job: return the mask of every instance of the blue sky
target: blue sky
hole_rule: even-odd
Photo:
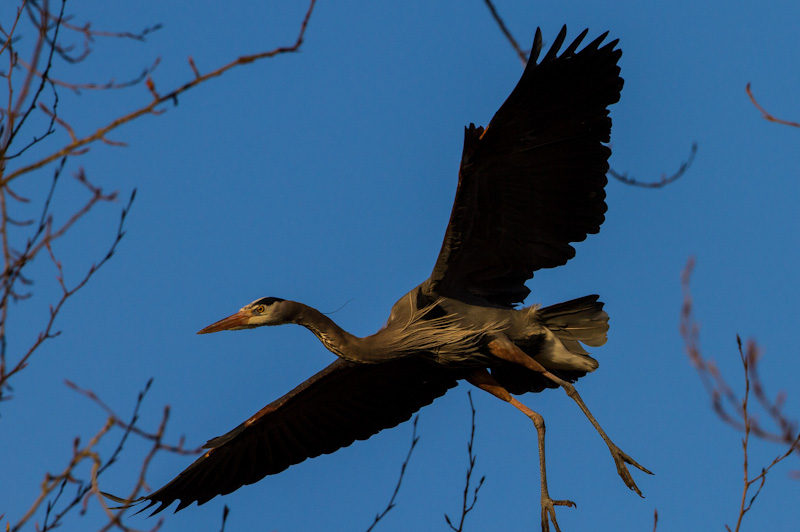
[[[481,2],[319,3],[300,52],[242,67],[185,94],[161,116],[144,118],[112,134],[128,147],[99,146],[68,163],[71,173],[82,165],[93,182],[137,197],[116,255],[73,300],[57,324],[64,334],[46,344],[14,382],[14,400],[2,404],[0,439],[0,512],[13,522],[35,497],[44,473],[64,468],[75,436],[88,439],[106,420],[103,411],[62,384],[65,377],[94,391],[121,414],[129,412],[148,378],[155,378],[140,423],[154,429],[164,404],[172,406],[167,438],[194,446],[223,433],[334,360],[314,336],[297,326],[199,336],[195,332],[260,296],[288,297],[330,312],[339,325],[359,336],[381,327],[394,300],[430,275],[450,212],[466,124],[486,124],[520,78],[522,66]],[[733,384],[743,382],[734,335],[756,338],[766,354],[760,371],[771,392],[788,391],[786,410],[800,418],[796,324],[800,299],[797,200],[800,193],[799,130],[765,122],[744,93],[748,81],[762,104],[777,116],[800,120],[797,24],[800,8],[796,2],[677,2],[554,3],[502,2],[496,5],[525,49],[540,26],[547,47],[564,23],[571,38],[584,28],[620,39],[623,94],[612,110],[612,168],[649,181],[676,170],[696,141],[700,149],[687,176],[661,190],[638,189],[611,180],[607,188],[609,211],[601,232],[576,246],[578,256],[564,267],[535,274],[527,303],[550,304],[592,293],[600,294],[612,319],[608,344],[592,351],[601,366],[577,387],[611,438],[656,476],[633,473],[646,498],[641,500],[619,480],[607,449],[575,405],[559,390],[520,398],[546,419],[550,495],[579,503],[558,513],[562,530],[652,530],[654,509],[659,513],[658,530],[720,530],[735,523],[741,492],[741,436],[717,418],[677,334],[682,299],[679,276],[689,256],[697,257],[693,292],[703,348]],[[161,56],[153,79],[162,93],[190,79],[189,55],[203,73],[241,55],[292,43],[307,5],[302,2],[209,2],[178,5],[148,1],[110,6],[105,2],[72,3],[67,7],[99,29],[135,30],[158,23],[165,25],[144,43],[100,40],[90,61],[55,73],[74,80],[127,79]],[[223,504],[232,508],[227,530],[365,530],[389,499],[411,439],[409,423],[335,453],[306,462],[204,505],[167,516],[162,530],[218,530]],[[529,421],[508,405],[475,389],[477,475],[487,475],[466,530],[537,530],[540,515],[535,431]],[[421,411],[416,448],[396,505],[378,530],[447,530],[443,515],[459,516],[470,426],[468,386],[463,384]],[[103,255],[115,234],[119,204],[96,209],[55,249],[72,281]],[[797,530],[799,484],[787,477],[796,459],[773,471],[742,530]],[[63,118],[86,133],[149,101],[147,90],[62,95]],[[40,328],[57,287],[52,266],[44,257],[32,265],[35,299],[11,308],[9,354],[25,349]],[[101,489],[124,494],[134,482],[147,446],[130,442],[121,462],[101,477]],[[147,481],[157,489],[193,460],[163,453],[151,464]],[[756,441],[750,452],[754,472],[784,448]],[[66,216],[83,198],[81,189],[65,183],[56,216]],[[20,192],[40,197],[53,172],[50,168],[20,184]],[[101,517],[93,500],[88,517],[65,524],[64,530],[89,530]],[[148,529],[156,522],[138,516],[128,525]]]

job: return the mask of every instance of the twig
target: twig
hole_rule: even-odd
[[[701,352],[699,340],[699,327],[694,318],[692,308],[692,299],[689,285],[692,271],[694,267],[694,259],[690,257],[682,274],[682,280],[684,299],[681,317],[680,331],[689,357],[712,400],[713,409],[721,419],[738,430],[744,431],[742,402],[732,388],[722,376],[715,362],[704,357]],[[760,353],[755,343],[751,343],[754,354],[748,365],[748,376],[754,394],[762,406],[770,415],[779,427],[779,431],[770,431],[761,426],[755,418],[750,418],[750,432],[760,439],[789,445],[793,442],[798,431],[798,423],[789,419],[780,409],[785,399],[785,393],[779,393],[773,401],[768,397],[757,369]],[[800,454],[800,450],[794,450]]]
[[[103,530],[109,529],[113,526],[125,530],[129,530],[122,522],[122,517],[129,507],[125,506],[113,509],[109,508],[106,501],[99,488],[97,480],[100,474],[108,467],[115,462],[130,434],[140,435],[153,442],[151,447],[141,466],[139,475],[128,500],[136,499],[142,490],[147,488],[145,476],[154,455],[158,452],[164,450],[175,453],[188,454],[183,448],[183,437],[177,446],[165,445],[162,441],[169,415],[169,406],[165,407],[159,427],[155,433],[149,433],[134,426],[138,419],[138,413],[144,398],[152,383],[151,378],[139,395],[130,422],[124,422],[113,413],[109,417],[110,423],[124,428],[123,435],[115,450],[105,464],[92,476],[91,491],[110,520]],[[73,389],[87,396],[105,409],[111,410],[90,391],[80,389],[72,383],[68,383]],[[160,519],[152,530],[157,530],[164,521]],[[200,450],[193,451],[196,455]],[[82,495],[88,495],[88,491]]]
[[[113,413],[107,418],[107,424],[122,426],[124,430],[119,442],[109,458],[104,463],[99,457],[94,461],[89,482],[79,481],[69,477],[70,482],[77,483],[78,487],[77,493],[67,506],[58,513],[50,525],[43,528],[41,532],[54,529],[59,526],[65,516],[82,501],[85,513],[90,493],[99,493],[97,479],[104,472],[116,461],[131,433],[140,434],[148,434],[135,426],[142,403],[152,383],[151,378],[139,394],[129,423],[125,423]],[[151,439],[155,441],[147,457],[162,449],[170,451],[169,446],[165,446],[160,443],[166,428],[169,410],[167,406],[158,429]],[[123,512],[113,514],[106,508],[109,521],[99,532],[105,531],[115,527],[125,531],[132,530],[122,524],[121,519]],[[146,485],[144,481],[144,473],[149,466],[150,460],[145,460],[135,490],[139,490]],[[57,502],[57,498],[48,502],[48,515]],[[159,529],[163,521],[159,521],[151,531]],[[74,390],[84,392],[73,384],[68,382]]]
[[[226,521],[230,511],[229,507],[226,505],[224,505],[222,519],[222,523],[220,532],[224,532],[225,526]]]
[[[692,144],[689,156],[681,165],[677,172],[669,176],[662,174],[660,180],[651,182],[643,182],[629,176],[628,173],[619,174],[609,167],[608,174],[620,181],[629,185],[645,188],[662,188],[682,177],[692,164],[696,155],[698,147],[696,142]]]
[[[751,423],[749,415],[748,404],[750,388],[750,381],[752,373],[750,369],[758,358],[758,350],[756,344],[752,341],[748,342],[746,354],[743,352],[741,339],[737,334],[737,343],[741,361],[744,367],[745,381],[745,393],[742,402],[742,410],[745,428],[745,435],[742,441],[744,477],[742,495],[736,526],[733,532],[739,532],[744,515],[750,510],[753,504],[765,485],[767,474],[771,469],[795,451],[800,443],[800,433],[794,440],[787,451],[783,454],[776,457],[766,468],[762,468],[761,473],[749,481],[748,447]],[[759,484],[748,500],[748,494],[755,483]],[[727,524],[726,529],[730,530]]]
[[[2,224],[2,240],[5,263],[5,269],[2,275],[3,292],[0,298],[0,308],[2,312],[0,323],[0,337],[5,337],[5,325],[9,298],[18,299],[24,297],[14,291],[14,286],[18,280],[22,278],[23,267],[32,260],[43,246],[39,240],[49,227],[51,218],[49,212],[52,199],[55,192],[56,185],[66,162],[65,157],[56,168],[53,177],[49,191],[45,199],[38,226],[32,237],[28,238],[25,249],[14,259],[11,254],[7,231],[5,227],[5,222],[14,223],[9,216],[5,200],[5,192],[21,202],[27,202],[26,199],[17,197],[11,192],[10,188],[0,189],[0,215]],[[5,360],[5,350],[0,350],[0,367]],[[0,382],[5,374],[0,368]],[[28,225],[30,221],[18,223]]]
[[[78,83],[66,81],[47,76],[47,81],[55,85],[63,87],[71,90],[78,95],[81,90],[116,90],[128,88],[136,85],[142,82],[151,74],[156,70],[160,63],[160,58],[156,58],[150,66],[143,69],[139,75],[126,81],[118,82],[114,78],[104,83],[92,82]],[[32,65],[20,58],[17,63],[27,70],[31,70],[39,77],[43,77],[44,73],[39,71]]]
[[[32,139],[15,153],[10,155],[8,153],[4,153],[3,157],[8,161],[22,156],[28,149],[37,144],[55,132],[54,124],[56,123],[57,119],[57,112],[56,114],[59,99],[57,91],[52,83],[50,83],[53,93],[53,106],[52,111],[49,111],[50,121],[44,133],[39,136],[34,135]],[[40,102],[39,105],[40,110],[47,108]],[[7,144],[3,146],[2,151],[5,152],[9,146]]]
[[[48,320],[34,342],[27,351],[18,361],[14,367],[7,371],[4,366],[0,366],[0,398],[2,398],[3,389],[8,386],[8,380],[14,375],[26,367],[29,359],[42,343],[59,335],[61,331],[54,331],[55,320],[62,308],[71,297],[88,283],[93,276],[113,255],[117,246],[125,235],[124,223],[135,198],[136,189],[134,189],[127,204],[122,210],[116,236],[105,256],[97,263],[92,265],[81,280],[71,288],[67,287],[64,277],[62,266],[55,256],[51,246],[52,238],[45,238],[42,242],[49,253],[58,273],[57,279],[62,289],[62,296],[55,305],[51,305]],[[74,223],[70,221],[66,223]]]
[[[63,490],[62,482],[78,482],[72,477],[72,473],[79,464],[86,460],[90,460],[95,468],[99,466],[100,461],[99,457],[93,449],[99,441],[113,426],[112,420],[107,420],[103,427],[93,436],[85,446],[81,447],[77,437],[73,444],[73,456],[66,468],[58,475],[47,474],[42,484],[40,494],[28,510],[13,527],[6,526],[12,532],[19,530],[31,518],[41,505],[44,500],[56,489]],[[58,522],[57,518],[50,525],[50,529]],[[49,514],[53,501],[50,502],[47,513]],[[60,496],[60,491],[56,496],[56,501]]]
[[[467,391],[471,412],[471,428],[470,437],[468,443],[468,454],[469,462],[463,494],[461,514],[460,520],[457,528],[453,525],[451,520],[447,514],[445,514],[445,520],[449,527],[456,532],[462,532],[467,514],[473,509],[477,501],[478,493],[485,480],[485,475],[481,477],[472,495],[472,501],[469,502],[470,487],[471,479],[475,466],[477,457],[473,451],[474,439],[476,424],[475,422],[476,414],[470,391]]]
[[[15,32],[16,28],[26,4],[28,0],[22,0],[21,5],[17,8],[17,12],[13,24],[8,32],[2,32],[5,39],[0,48],[0,56],[11,46],[12,38]]]
[[[14,106],[8,108],[8,137],[4,139],[0,148],[0,158],[4,157],[7,149],[12,143],[29,116],[36,107],[38,99],[47,83],[47,77],[52,66],[54,47],[51,47],[49,53],[45,69],[40,76],[41,80],[25,112],[21,114],[21,110],[25,103],[35,74],[29,71]],[[37,64],[41,53],[42,46],[46,39],[47,27],[46,21],[43,19],[39,27],[39,34],[34,51],[32,64]],[[57,39],[60,25],[58,22],[55,26],[53,41]],[[64,4],[66,0],[62,0],[61,10],[58,18],[59,22],[63,17]],[[13,124],[17,117],[20,117],[15,128]],[[9,82],[10,84],[11,71],[9,71]],[[0,186],[6,184],[0,180]],[[61,158],[57,156],[54,160]]]
[[[302,43],[316,0],[311,0],[297,37],[295,43],[289,46],[281,46],[269,51],[243,56],[212,71],[195,78],[181,86],[163,95],[155,95],[150,103],[134,111],[116,119],[89,135],[72,142],[35,162],[12,171],[4,178],[0,180],[0,186],[4,186],[20,176],[42,167],[50,163],[98,141],[103,141],[110,132],[125,124],[147,114],[158,114],[158,107],[167,102],[177,102],[178,96],[198,85],[212,78],[220,76],[232,68],[282,54],[298,51]]]
[[[789,121],[781,119],[775,117],[764,109],[756,100],[751,90],[751,84],[748,82],[746,86],[746,92],[752,103],[762,114],[762,117],[766,120],[777,123],[794,127],[800,128],[800,123],[796,122]]]
[[[145,394],[149,389],[152,383],[152,378],[147,383],[143,392],[140,392],[139,396],[132,420],[128,422],[123,421],[119,415],[117,414],[91,390],[82,388],[69,380],[65,380],[65,384],[70,388],[89,399],[103,409],[110,418],[114,420],[114,423],[126,432],[131,432],[141,437],[146,440],[157,441],[159,437],[157,433],[150,433],[136,427],[135,423],[138,419],[138,412],[139,406]],[[194,449],[185,449],[182,438],[176,446],[160,444],[158,448],[170,451],[175,454],[188,455],[195,455],[201,453],[203,448],[201,447]],[[168,406],[165,414],[168,418],[169,412]],[[125,442],[123,440],[120,445]]]
[[[513,48],[522,62],[523,66],[527,65],[528,60],[528,56],[521,48],[507,27],[493,4],[492,0],[484,0],[498,26]]]
[[[59,114],[58,85],[74,90],[123,88],[145,81],[158,64],[158,60],[134,80],[118,83],[113,80],[103,84],[63,82],[50,77],[59,58],[71,63],[82,61],[91,50],[89,44],[97,37],[120,37],[141,40],[161,25],[148,28],[138,34],[95,31],[88,23],[80,26],[71,23],[64,12],[66,0],[19,0],[19,7],[10,27],[0,22],[0,57],[4,62],[0,80],[7,92],[0,102],[0,241],[4,260],[0,301],[0,400],[8,399],[2,394],[11,389],[9,379],[28,366],[32,356],[45,341],[59,336],[56,321],[67,301],[86,285],[93,276],[112,256],[125,233],[124,224],[135,196],[135,190],[122,210],[115,238],[104,255],[73,283],[66,279],[55,242],[70,231],[98,202],[116,200],[116,192],[108,194],[88,181],[82,168],[75,177],[90,193],[83,206],[66,214],[66,221],[54,221],[56,187],[69,155],[84,154],[94,142],[121,145],[108,137],[112,130],[145,114],[158,114],[164,111],[159,104],[177,101],[178,95],[236,66],[299,49],[316,1],[311,0],[295,43],[266,52],[241,57],[204,76],[193,66],[195,79],[162,96],[153,91],[150,104],[111,122],[91,135],[73,129]],[[99,405],[109,414],[103,426],[84,446],[77,437],[73,443],[73,456],[65,468],[57,474],[46,474],[39,494],[16,524],[6,523],[5,532],[21,530],[37,516],[44,517],[35,527],[43,532],[64,526],[66,516],[77,508],[86,513],[93,493],[109,519],[99,530],[132,530],[122,522],[123,510],[115,512],[107,507],[98,490],[98,477],[117,461],[130,435],[150,441],[149,451],[143,460],[131,499],[148,488],[145,477],[153,457],[161,450],[184,454],[201,452],[185,450],[182,438],[178,445],[166,444],[163,439],[170,412],[166,406],[157,431],[145,430],[137,425],[142,400],[150,386],[149,382],[139,396],[130,421],[123,420],[92,392],[67,384]],[[28,277],[29,265],[44,250],[54,266],[61,293],[51,305],[38,337],[10,368],[6,365],[6,326],[10,303],[30,297],[33,279]],[[28,203],[28,199],[11,190],[12,180],[49,164],[56,166],[52,182],[39,188],[44,198],[40,217],[17,219],[10,214],[13,202]],[[122,428],[122,436],[110,457],[104,461],[97,450],[98,443],[117,427]],[[33,30],[33,38],[23,57],[19,49],[20,20],[24,12]],[[50,137],[50,155],[31,163],[29,147],[46,145],[41,141]],[[83,50],[64,43],[72,31],[84,37]],[[60,148],[50,136],[60,126],[70,138]],[[25,127],[36,115],[43,119],[36,123],[47,127],[30,135]],[[18,242],[9,236],[9,231],[21,226],[27,231]],[[90,481],[78,477],[78,468],[84,468],[91,465]],[[45,102],[47,85],[53,92],[52,102]],[[9,162],[16,162],[19,166],[9,175]],[[223,531],[228,512],[226,507],[222,524]],[[152,529],[158,529],[163,521],[159,520]]]
[[[380,521],[382,519],[395,507],[395,500],[399,492],[405,473],[407,467],[410,461],[411,456],[419,440],[419,436],[417,436],[417,425],[419,417],[420,416],[416,415],[413,422],[412,437],[412,441],[406,457],[401,466],[400,474],[393,493],[387,505],[383,511],[377,514],[373,522],[367,530],[366,532],[371,532]]]
[[[751,501],[750,505],[745,506],[746,502],[747,493],[751,484],[748,480],[748,446],[751,427],[749,417],[748,404],[750,388],[750,384],[748,368],[750,360],[750,349],[748,349],[748,356],[744,355],[740,338],[737,334],[737,343],[741,361],[744,367],[745,387],[745,392],[742,401],[742,414],[745,434],[742,441],[744,478],[741,503],[735,530],[737,532],[739,531],[743,517],[750,507],[755,497],[755,495]],[[759,486],[756,496],[760,490]],[[729,529],[726,524],[726,529],[731,530]]]
[[[734,531],[739,532],[745,514],[749,511],[765,484],[768,472],[776,465],[793,453],[800,452],[800,436],[797,432],[797,424],[787,419],[780,408],[783,402],[783,395],[779,394],[778,399],[771,401],[766,395],[756,368],[761,354],[754,340],[748,340],[746,350],[743,349],[741,339],[738,334],[736,338],[740,361],[744,369],[745,385],[744,394],[741,400],[724,379],[714,363],[708,360],[702,355],[699,342],[699,327],[693,318],[692,301],[689,285],[695,259],[690,258],[682,274],[682,281],[684,296],[680,329],[689,357],[711,397],[714,410],[724,422],[744,432],[742,441],[743,459],[743,485],[736,525]],[[766,440],[789,444],[788,449],[776,458],[754,478],[749,479],[749,447],[751,442],[750,435]],[[780,428],[779,433],[770,432],[759,426],[751,413],[750,391],[757,395],[760,404],[769,412]],[[751,490],[756,483],[755,492],[750,495]],[[726,530],[732,532],[729,526],[725,525]]]

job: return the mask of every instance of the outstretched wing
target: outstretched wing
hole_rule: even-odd
[[[516,87],[485,129],[471,125],[466,129],[464,146],[455,201],[441,250],[429,282],[429,289],[437,294],[458,298],[479,298],[497,305],[508,306],[522,302],[530,291],[524,284],[536,270],[565,264],[575,253],[570,243],[584,240],[588,234],[598,232],[606,210],[604,189],[610,149],[603,144],[609,142],[611,125],[607,107],[618,101],[623,83],[617,63],[622,51],[615,50],[616,40],[603,45],[605,33],[580,51],[576,51],[588,31],[584,32],[558,56],[567,32],[565,26],[541,62],[536,62],[542,47],[541,32],[537,29],[531,57]]]
[[[267,475],[276,474],[305,459],[333,452],[358,440],[364,440],[384,429],[396,426],[457,384],[458,374],[420,359],[404,359],[378,364],[359,364],[338,360],[279,399],[269,404],[235,429],[206,443],[208,451],[163,488],[142,499],[150,503],[143,509],[159,504],[153,513],[161,512],[174,501],[179,500],[176,512],[196,501],[201,505],[218,495],[231,493],[244,485],[254,483]]]

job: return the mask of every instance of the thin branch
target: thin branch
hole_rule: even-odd
[[[742,414],[745,433],[742,443],[743,457],[743,477],[744,477],[741,503],[735,528],[735,532],[740,530],[742,520],[745,514],[749,509],[755,497],[754,496],[749,505],[745,506],[748,491],[751,484],[748,480],[748,446],[751,426],[749,420],[748,406],[750,387],[750,382],[748,368],[750,360],[750,350],[748,350],[748,357],[743,354],[741,338],[737,335],[737,343],[741,361],[744,367],[745,387],[745,392],[742,401]],[[756,497],[761,488],[759,486]]]
[[[455,527],[447,514],[445,514],[445,518],[446,522],[451,529],[456,532],[462,532],[466,517],[476,504],[479,491],[485,480],[485,475],[481,477],[472,495],[472,502],[469,501],[471,478],[474,471],[477,458],[473,451],[476,422],[475,424],[476,414],[470,391],[467,391],[471,412],[471,426],[470,437],[468,443],[468,457],[469,459],[462,502],[461,515],[458,527]]]
[[[47,474],[42,484],[40,494],[28,510],[13,527],[10,527],[11,532],[15,532],[21,528],[35,513],[44,501],[51,493],[57,489],[64,483],[68,481],[75,481],[72,477],[72,473],[77,466],[85,460],[89,460],[96,466],[99,461],[99,457],[92,449],[106,433],[110,430],[113,425],[109,419],[103,426],[90,440],[85,447],[79,447],[79,440],[76,438],[73,445],[73,456],[66,468],[60,473],[55,475]]]
[[[793,453],[800,453],[800,436],[797,432],[797,424],[787,418],[780,409],[784,395],[780,394],[775,401],[768,399],[756,368],[762,355],[755,341],[749,340],[745,351],[738,334],[736,338],[740,362],[744,370],[745,384],[741,400],[723,377],[714,363],[703,356],[699,341],[699,327],[694,318],[692,308],[692,299],[689,285],[695,259],[690,258],[682,274],[682,283],[684,295],[680,329],[690,359],[712,399],[713,410],[726,423],[745,433],[742,440],[743,462],[743,483],[741,499],[734,532],[739,532],[745,514],[749,511],[765,484],[768,472],[776,465]],[[751,443],[751,435],[761,439],[789,445],[787,450],[776,458],[754,478],[749,479],[749,451]],[[779,432],[771,432],[758,425],[752,413],[751,392],[758,397],[758,403],[769,413],[779,427]],[[725,529],[731,532],[731,528],[725,524]]]
[[[243,56],[222,66],[208,73],[199,76],[164,95],[159,95],[151,88],[154,98],[150,103],[128,114],[118,118],[89,135],[71,143],[31,164],[22,167],[10,173],[0,181],[0,186],[4,186],[18,177],[48,164],[98,141],[103,141],[110,132],[125,124],[147,114],[157,114],[161,112],[156,108],[167,102],[176,103],[178,96],[198,85],[212,78],[220,76],[229,70],[238,66],[251,63],[285,53],[296,52],[301,47],[308,24],[315,5],[316,0],[311,0],[307,11],[303,20],[295,43],[289,46],[281,46],[269,51]]]
[[[0,25],[0,32],[6,38],[0,47],[0,55],[1,57],[4,51],[11,46],[12,41],[12,37],[15,32],[18,23],[21,18],[21,16],[27,2],[27,0],[22,0],[21,5],[17,9],[17,13],[14,20],[13,24],[8,32],[3,31]]]
[[[413,422],[412,437],[412,442],[405,459],[401,466],[400,474],[394,490],[389,502],[383,511],[377,514],[373,522],[367,530],[366,532],[371,532],[380,521],[382,519],[395,507],[395,501],[400,489],[408,465],[412,454],[419,440],[419,436],[417,436],[417,427],[419,415],[416,415]]]
[[[3,389],[8,386],[8,382],[11,377],[26,367],[29,359],[42,343],[59,335],[60,331],[54,331],[55,320],[62,308],[71,297],[88,283],[92,277],[113,255],[117,246],[125,235],[124,223],[134,200],[136,191],[134,190],[127,205],[122,210],[116,236],[105,256],[97,263],[92,265],[81,280],[71,288],[68,288],[65,282],[62,266],[56,258],[50,245],[52,238],[43,239],[43,244],[50,254],[52,260],[58,272],[57,278],[62,289],[62,295],[58,302],[50,307],[49,318],[34,342],[13,368],[7,371],[2,366],[0,375],[0,398],[2,398]]]
[[[176,102],[180,94],[239,65],[299,49],[316,1],[310,0],[296,41],[293,45],[239,58],[203,76],[192,62],[193,80],[162,96],[157,93],[150,77],[159,60],[133,80],[120,83],[113,80],[104,84],[68,83],[50,77],[59,58],[71,63],[83,60],[91,50],[89,43],[100,37],[121,37],[140,40],[160,26],[151,27],[138,34],[95,31],[88,25],[74,25],[64,13],[66,0],[19,0],[19,7],[10,27],[0,21],[0,56],[9,55],[0,74],[0,82],[9,89],[0,106],[0,242],[4,261],[0,302],[0,400],[8,399],[2,395],[11,389],[9,380],[30,364],[32,356],[44,342],[59,335],[56,321],[68,300],[86,285],[93,276],[112,256],[125,233],[124,224],[135,196],[135,190],[122,210],[115,238],[100,260],[91,266],[74,282],[66,278],[56,241],[68,233],[98,202],[116,200],[116,192],[108,194],[88,181],[82,168],[74,177],[90,192],[83,205],[56,222],[53,214],[56,186],[65,167],[67,156],[85,153],[94,142],[121,145],[108,137],[112,130],[145,114],[164,113],[162,103]],[[5,531],[20,530],[37,518],[36,530],[46,531],[64,527],[67,514],[75,511],[86,512],[91,500],[97,499],[109,519],[99,530],[132,530],[121,521],[125,510],[115,512],[107,507],[98,489],[98,477],[117,461],[130,435],[150,442],[149,451],[143,459],[132,497],[147,489],[146,473],[155,455],[161,451],[185,454],[201,452],[183,449],[183,439],[176,445],[167,444],[163,439],[170,412],[166,406],[157,430],[147,430],[137,425],[140,407],[150,382],[140,394],[130,420],[123,420],[92,392],[68,383],[73,389],[97,403],[109,414],[102,428],[83,445],[77,437],[72,444],[73,454],[66,467],[55,474],[46,474],[39,494],[16,524],[6,523]],[[59,114],[58,85],[74,90],[122,88],[149,80],[152,102],[128,115],[120,117],[89,135],[73,129]],[[11,303],[31,296],[30,264],[42,251],[47,253],[54,267],[61,293],[51,305],[36,339],[28,346],[22,345],[21,357],[8,368],[6,364],[6,323]],[[28,199],[11,190],[12,179],[54,163],[55,171],[51,183],[42,182],[37,189],[44,199],[40,215],[18,217],[12,213],[14,202],[27,203]],[[51,139],[50,155],[32,163],[28,149],[50,136],[60,125],[70,138],[60,147]],[[97,450],[98,443],[119,427],[123,434],[110,457],[104,460]],[[34,35],[22,58],[16,32],[22,32],[18,23],[24,13]],[[22,128],[37,116],[44,131],[35,130],[32,141]],[[75,31],[84,38],[83,49],[65,39],[74,35]],[[17,227],[24,227],[27,233],[18,238],[19,244],[8,233]],[[52,103],[46,101],[45,86],[53,90]],[[90,481],[77,474],[90,467]],[[9,162],[15,162],[19,165],[9,174]],[[223,515],[223,530],[228,513],[227,508]],[[158,529],[163,521],[159,520],[153,528]]]
[[[65,380],[65,384],[70,388],[80,394],[86,397],[92,401],[105,411],[109,418],[113,419],[115,424],[127,432],[131,432],[144,439],[156,442],[161,437],[156,433],[147,432],[135,426],[139,404],[152,383],[152,378],[146,385],[144,392],[141,392],[133,418],[130,422],[126,422],[91,390],[82,388],[69,380]],[[201,453],[203,448],[199,447],[195,449],[185,449],[183,438],[181,438],[178,444],[173,446],[169,445],[160,444],[158,449],[164,449],[176,454],[185,455],[195,455]],[[165,417],[169,416],[169,408],[165,412]]]
[[[96,496],[110,520],[99,531],[104,531],[116,528],[126,531],[134,531],[121,522],[125,510],[114,513],[108,508],[98,489],[98,479],[117,459],[130,434],[143,433],[137,428],[133,428],[138,419],[138,413],[152,381],[151,379],[138,395],[130,422],[126,423],[117,418],[115,414],[109,416],[103,428],[85,446],[81,447],[78,438],[73,441],[73,457],[68,466],[58,475],[47,474],[39,496],[26,513],[13,527],[8,526],[8,530],[15,531],[20,530],[24,525],[38,510],[50,494],[56,493],[47,503],[43,526],[36,528],[42,532],[55,529],[61,526],[66,515],[80,504],[84,513],[91,494]],[[161,443],[166,427],[169,409],[165,409],[164,415],[154,438],[154,442],[148,455],[143,464],[141,473],[135,488],[135,493],[145,487],[144,473],[149,466],[152,455],[161,450],[168,450],[175,446],[168,446]],[[109,458],[103,461],[95,449],[113,426],[125,426],[124,431],[116,448]],[[68,483],[78,487],[75,494],[58,513],[53,513]],[[80,480],[73,475],[78,466],[88,460],[92,465],[89,481]],[[157,530],[164,521],[159,520],[150,532]]]
[[[523,51],[507,27],[493,4],[492,0],[484,0],[498,26],[515,51],[522,62],[523,66],[527,65],[528,59],[528,54]]]
[[[609,167],[608,174],[620,181],[628,185],[636,186],[644,188],[662,188],[682,177],[692,164],[696,155],[698,147],[696,142],[692,144],[690,153],[686,161],[683,162],[677,172],[669,176],[663,173],[659,181],[648,182],[640,181],[634,178],[630,177],[628,173],[621,174],[610,168]]]
[[[746,92],[752,103],[762,114],[762,116],[765,120],[789,126],[794,127],[800,128],[800,122],[794,122],[781,119],[775,117],[764,109],[756,100],[751,90],[751,84],[748,82],[746,86]]]
[[[58,79],[48,76],[48,82],[71,90],[76,93],[80,93],[81,90],[116,90],[128,88],[138,84],[146,80],[156,69],[160,63],[160,58],[156,58],[152,64],[144,69],[138,76],[129,80],[121,82],[112,79],[104,83],[91,82],[83,83],[70,82]],[[45,73],[41,73],[22,59],[17,62],[24,68],[30,70],[32,69],[37,76],[42,77]]]
[[[21,93],[17,98],[17,103],[13,110],[9,109],[9,126],[11,127],[12,119],[21,115],[16,128],[12,128],[7,139],[3,142],[2,151],[0,154],[0,159],[4,156],[7,148],[11,144],[30,114],[36,107],[38,99],[47,83],[47,77],[52,66],[53,61],[54,47],[51,47],[48,56],[46,66],[40,76],[41,80],[33,97],[26,111],[20,114],[20,111],[27,97],[28,89],[32,83],[34,74],[29,71],[23,86]],[[41,51],[42,44],[46,39],[47,29],[45,20],[43,19],[39,28],[40,33],[40,37],[37,41],[32,63],[34,65],[38,63],[38,58]],[[60,23],[56,23],[54,27],[54,33],[53,42],[57,39],[60,27]],[[66,0],[62,0],[61,9],[58,20],[62,19]],[[0,185],[5,184],[0,181]]]
[[[58,119],[57,118],[58,94],[52,82],[50,82],[54,97],[52,110],[47,113],[50,117],[50,121],[44,132],[41,136],[34,135],[32,139],[24,146],[15,153],[11,155],[6,154],[3,156],[6,161],[14,159],[23,155],[27,150],[55,132],[54,125]],[[40,110],[47,108],[40,102],[39,105]],[[3,149],[6,150],[10,146],[6,145]]]
[[[222,523],[220,532],[224,532],[225,526],[230,510],[228,506],[224,505],[222,517]]]
[[[3,293],[0,302],[0,307],[3,311],[2,320],[0,327],[0,336],[4,330],[8,299],[15,296],[13,286],[21,276],[23,267],[35,257],[38,252],[33,249],[39,249],[44,245],[38,242],[49,226],[51,218],[49,212],[56,185],[66,163],[66,158],[63,158],[55,170],[49,191],[45,199],[38,226],[33,236],[28,238],[25,249],[14,259],[12,258],[8,240],[8,233],[3,225],[2,235],[4,256],[6,267],[2,275]],[[5,193],[14,196],[8,186],[0,190],[0,200],[2,200],[0,214],[3,224],[10,219],[7,213],[7,207],[5,203]],[[0,352],[0,360],[3,360],[3,352]],[[20,198],[15,198],[19,201],[24,201]]]
[[[61,22],[65,28],[75,31],[75,32],[83,34],[87,41],[93,41],[95,37],[118,38],[126,38],[139,41],[145,41],[146,36],[162,28],[163,24],[158,24],[148,27],[137,33],[126,31],[118,32],[103,30],[95,30],[91,29],[91,23],[87,23],[82,26],[75,25],[70,23],[66,20],[62,20]],[[39,6],[37,0],[30,0],[30,4],[48,18],[56,22],[56,18],[48,11]]]

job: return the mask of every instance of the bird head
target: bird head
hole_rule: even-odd
[[[212,324],[200,330],[197,334],[203,334],[216,332],[226,330],[238,330],[268,325],[280,325],[290,322],[284,303],[287,302],[283,299],[274,297],[266,297],[254,301],[242,308],[236,313]]]

